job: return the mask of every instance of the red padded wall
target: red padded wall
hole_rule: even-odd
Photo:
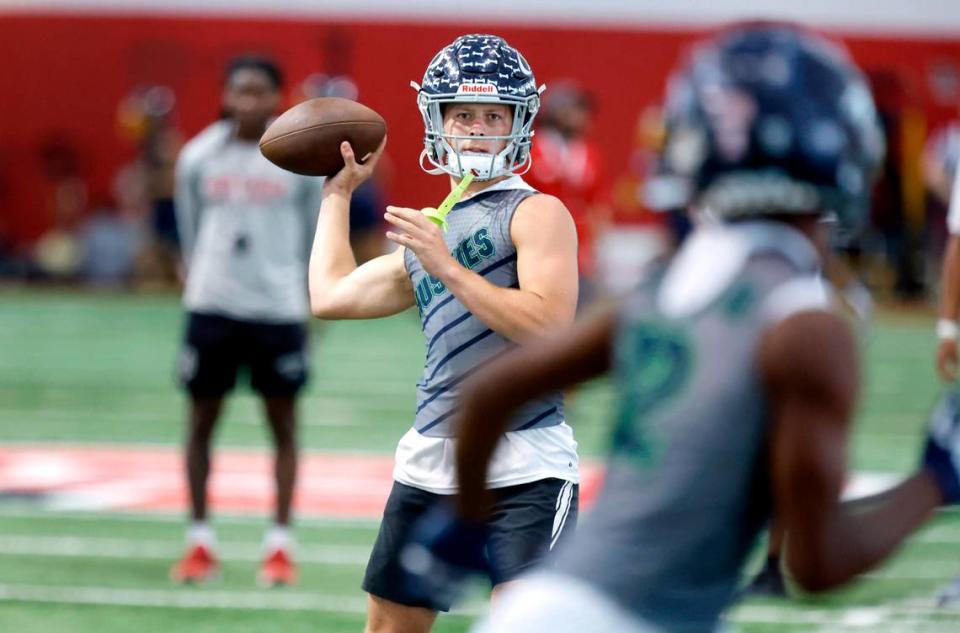
[[[283,65],[291,87],[312,72],[347,71],[358,81],[360,100],[382,113],[389,124],[389,152],[397,169],[388,198],[399,205],[424,206],[443,197],[445,182],[422,174],[415,164],[421,145],[422,127],[408,81],[420,79],[424,67],[436,50],[461,32],[488,30],[502,35],[526,54],[540,81],[548,83],[563,76],[576,78],[596,94],[601,108],[595,134],[604,150],[611,175],[621,170],[631,145],[638,111],[661,97],[666,74],[685,45],[700,33],[680,30],[636,31],[485,27],[481,24],[457,25],[374,23],[327,23],[318,21],[188,18],[118,17],[0,16],[0,79],[5,90],[0,102],[0,212],[14,237],[23,242],[37,237],[51,221],[43,207],[39,149],[44,139],[61,130],[76,142],[93,196],[106,193],[117,168],[132,155],[133,149],[115,130],[117,104],[134,86],[164,83],[177,92],[179,128],[190,137],[216,116],[223,63],[234,54],[250,50],[273,54]],[[909,79],[918,101],[935,124],[957,111],[934,102],[925,87],[928,64],[945,59],[960,66],[960,41],[859,37],[846,40],[863,66],[891,68]],[[347,69],[330,67],[344,62],[328,57],[329,41],[339,39],[350,43]]]

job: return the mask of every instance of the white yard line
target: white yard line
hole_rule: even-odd
[[[186,609],[241,609],[295,611],[318,611],[361,614],[366,612],[366,599],[361,596],[342,596],[326,595],[314,592],[238,591],[175,589],[165,590],[126,589],[103,587],[85,587],[0,584],[0,600],[56,603],[173,608]]]
[[[360,595],[334,595],[317,592],[273,591],[230,591],[205,589],[125,589],[121,588],[0,584],[0,601],[23,601],[48,603],[192,609],[207,609],[301,611],[359,614],[366,612],[366,599]],[[909,630],[918,633],[920,624],[927,633],[952,630],[956,623],[943,620],[958,611],[911,608],[900,610],[886,606],[844,609],[811,609],[748,605],[737,609],[728,620],[735,624],[788,624],[824,627],[823,631],[904,631],[896,625],[912,624]],[[461,615],[476,616],[485,612],[486,604],[474,603],[453,612]]]
[[[187,588],[181,589],[127,589],[121,588],[0,584],[0,601],[22,601],[46,603],[149,607],[184,609],[210,609],[288,611],[304,611],[355,614],[366,614],[367,598],[359,591],[350,595],[336,595],[317,592],[298,592],[285,589],[281,591],[231,591]],[[473,603],[454,610],[453,614],[476,617],[486,612],[486,603]]]
[[[826,624],[819,629],[819,633],[841,633],[845,631],[868,631],[872,633],[923,633],[956,632],[955,618],[960,614],[954,607],[945,609],[934,607],[935,598],[915,595],[886,602],[880,605],[869,607],[856,607],[845,610],[843,617]]]
[[[40,441],[35,439],[3,439],[3,448],[29,448],[41,451],[45,449],[53,451],[66,449],[87,450],[97,450],[108,449],[120,451],[127,450],[176,450],[178,455],[183,445],[179,442],[163,441],[110,442],[99,439],[87,441],[79,439],[53,439]],[[393,450],[370,450],[351,448],[304,447],[301,452],[301,457],[309,457],[314,455],[340,457],[381,457],[392,459]],[[269,455],[270,445],[224,443],[219,448],[226,452],[253,453]]]
[[[0,419],[19,422],[63,423],[77,423],[79,418],[88,421],[119,423],[155,423],[161,421],[180,421],[183,414],[179,411],[169,414],[153,412],[129,412],[121,413],[101,411],[84,413],[80,416],[75,409],[56,409],[48,407],[32,410],[6,408],[0,408]],[[339,402],[339,411],[303,415],[298,423],[310,427],[323,427],[346,428],[366,424],[370,426],[372,422],[365,422],[366,418],[350,408],[349,403]],[[256,411],[229,412],[225,417],[226,422],[248,426],[254,425],[261,426],[266,423]]]
[[[928,631],[927,625],[950,624],[956,629],[955,618],[960,617],[960,610],[936,608],[934,598],[922,599],[912,598],[894,601],[875,606],[864,606],[832,609],[820,608],[806,608],[801,605],[786,607],[762,605],[745,605],[732,610],[726,620],[738,624],[792,624],[819,625],[826,631],[845,631],[854,630],[875,632],[880,631],[905,631],[902,626],[909,623],[921,623],[925,626],[924,631]],[[913,633],[919,633],[918,629],[908,629]],[[949,617],[953,622],[946,622]]]
[[[30,519],[101,521],[105,520],[124,521],[142,523],[185,524],[184,514],[138,512],[82,511],[52,511],[44,507],[19,506],[15,504],[8,505],[0,504],[0,517],[12,517]],[[381,523],[378,518],[365,519],[359,518],[342,518],[337,516],[301,515],[296,518],[296,524],[304,527],[374,529]],[[269,523],[264,516],[229,513],[218,513],[212,521],[214,526],[220,524],[265,526]]]
[[[66,536],[49,536],[0,534],[0,555],[63,557],[83,557],[151,560],[172,560],[180,554],[183,545],[175,541]],[[371,545],[301,545],[296,550],[296,560],[303,564],[338,565],[362,566],[367,562]],[[948,560],[926,560],[908,569],[888,570],[862,576],[864,580],[901,582],[920,581],[946,581],[960,573],[960,563]],[[259,560],[262,553],[258,545],[237,543],[221,543],[218,553],[223,560],[253,562]]]
[[[0,555],[48,556],[65,557],[92,557],[172,561],[181,553],[182,545],[172,541],[79,537],[0,535]],[[371,546],[347,545],[298,546],[295,551],[295,558],[298,563],[362,566],[367,562]],[[246,545],[231,543],[219,545],[218,554],[223,560],[242,561],[259,561],[262,555],[261,547],[255,544]]]

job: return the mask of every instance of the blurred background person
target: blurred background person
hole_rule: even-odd
[[[182,275],[180,245],[174,202],[174,181],[175,163],[183,141],[174,121],[175,95],[169,87],[160,84],[136,88],[120,102],[117,113],[117,127],[120,134],[135,145],[137,154],[133,160],[121,168],[113,181],[120,208],[126,213],[140,218],[144,227],[145,239],[139,254],[138,264],[140,281],[163,286],[173,286]]]
[[[274,166],[261,155],[257,143],[279,105],[283,78],[277,64],[267,57],[243,56],[229,62],[223,96],[223,118],[205,129],[186,145],[177,163],[176,190],[177,220],[187,276],[184,298],[188,321],[179,365],[180,377],[191,399],[185,457],[191,502],[191,522],[187,532],[188,550],[170,572],[177,582],[202,582],[219,572],[215,534],[208,522],[207,493],[212,436],[226,394],[233,389],[240,368],[249,372],[250,385],[263,399],[264,409],[275,446],[276,507],[273,524],[264,537],[264,558],[257,578],[263,585],[290,584],[298,578],[292,558],[291,511],[297,468],[297,431],[296,398],[307,379],[307,317],[306,264],[319,204],[322,180],[301,177]]]
[[[947,240],[941,265],[939,310],[936,331],[939,342],[936,362],[937,370],[942,380],[949,383],[956,381],[958,358],[957,345],[958,331],[957,320],[960,315],[960,192],[957,184],[960,179],[960,120],[953,120],[930,136],[923,157],[923,175],[933,203],[946,209]]]
[[[960,118],[954,118],[933,131],[929,136],[923,150],[921,162],[922,175],[926,193],[927,211],[925,221],[925,231],[927,238],[927,261],[930,265],[932,279],[944,272],[942,264],[953,236],[951,224],[960,220],[950,220],[951,196],[954,188],[955,174],[960,164]],[[953,99],[956,103],[955,115],[960,115],[960,95],[953,94]],[[945,279],[941,276],[940,283],[945,285]],[[930,291],[936,290],[936,286],[931,284]],[[941,285],[941,292],[947,286]]]
[[[611,225],[598,239],[597,256],[599,275],[605,292],[615,296],[620,296],[630,291],[653,262],[674,252],[690,230],[690,220],[684,201],[683,187],[658,172],[659,168],[658,156],[662,147],[665,131],[662,109],[659,105],[646,105],[639,113],[633,135],[633,144],[624,168],[613,184]]]
[[[578,309],[582,309],[596,298],[598,292],[596,277],[596,239],[605,229],[609,221],[609,206],[605,201],[602,158],[600,150],[590,136],[596,109],[593,97],[577,83],[571,80],[560,80],[548,85],[543,97],[543,102],[536,129],[536,140],[531,149],[532,166],[525,178],[531,186],[543,193],[557,197],[565,202],[575,222],[578,240],[579,290]]]
[[[84,172],[80,149],[71,135],[63,131],[58,131],[51,134],[40,146],[39,157],[43,181],[45,212],[50,219],[50,226],[35,243],[32,254],[31,276],[43,280],[61,282],[72,282],[78,278],[82,257],[82,248],[77,234],[89,201],[89,187]]]
[[[84,222],[79,233],[82,253],[80,267],[80,273],[85,283],[98,288],[126,288],[133,282],[138,253],[142,245],[142,233],[137,222],[109,199],[104,199],[94,206],[89,218]]]
[[[925,251],[929,246],[929,231],[926,225],[926,202],[920,168],[925,122],[924,115],[918,106],[915,88],[896,68],[880,67],[867,72],[884,135],[887,150],[877,181],[874,186],[867,230],[860,241],[867,255],[882,262],[879,278],[875,271],[867,270],[865,276],[877,287],[891,294],[898,302],[922,300],[928,282],[925,273]]]
[[[4,281],[18,279],[22,277],[24,273],[24,263],[23,258],[14,245],[12,240],[9,235],[9,231],[4,217],[0,216],[0,281]]]
[[[954,175],[960,160],[960,119],[956,119],[936,130],[929,138],[924,148],[922,167],[925,185],[936,203],[945,208],[949,205],[954,182]]]
[[[958,318],[960,314],[960,165],[954,165],[954,178],[947,219],[947,226],[949,235],[942,264],[940,301],[936,331],[938,342],[936,361],[936,368],[941,379],[950,386],[957,381],[958,373]],[[941,596],[941,604],[960,604],[960,575],[947,588]]]

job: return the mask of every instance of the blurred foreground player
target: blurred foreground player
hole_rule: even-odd
[[[346,167],[327,181],[310,264],[310,296],[314,314],[327,320],[386,317],[417,305],[426,342],[426,364],[417,388],[417,409],[411,427],[397,447],[393,486],[362,585],[369,595],[366,632],[429,632],[439,611],[450,609],[450,596],[427,596],[404,582],[400,552],[414,523],[455,492],[453,421],[460,383],[484,364],[510,348],[572,323],[577,297],[577,246],[574,222],[560,200],[534,191],[518,174],[528,167],[532,125],[540,95],[531,69],[521,54],[496,35],[465,35],[440,51],[427,67],[417,100],[425,125],[425,148],[421,158],[429,162],[428,173],[445,176],[454,190],[469,172],[475,177],[449,215],[444,231],[417,209],[388,206],[385,220],[392,226],[386,237],[402,248],[357,267],[348,239],[350,197],[371,173],[384,147],[360,166],[347,142],[341,147]],[[495,590],[535,564],[576,523],[578,464],[573,432],[565,422],[562,395],[556,390],[532,400],[504,422],[498,451],[480,488],[490,488],[496,510],[488,526],[491,544],[504,565],[490,578]]]
[[[831,285],[840,312],[847,316],[852,326],[862,340],[871,326],[873,313],[873,300],[868,288],[863,284],[852,269],[840,258],[839,253],[833,250],[822,264],[822,274]],[[780,521],[774,516],[770,523],[766,555],[761,568],[739,593],[739,598],[787,598],[790,594],[783,570],[782,557],[787,537]],[[874,498],[860,498],[864,504],[871,503]],[[834,243],[832,248],[836,249],[838,245]]]
[[[589,519],[555,556],[552,568],[530,576],[505,595],[479,630],[500,632],[712,632],[733,596],[742,568],[763,525],[776,513],[790,537],[786,562],[800,586],[816,592],[840,585],[883,559],[942,504],[960,501],[959,461],[958,396],[953,393],[936,408],[921,469],[874,506],[854,513],[839,501],[846,471],[845,454],[859,381],[855,339],[845,319],[834,312],[831,292],[818,273],[826,243],[821,217],[830,212],[844,228],[858,225],[857,200],[866,194],[882,148],[872,100],[860,74],[841,51],[821,39],[786,26],[748,24],[696,49],[686,69],[671,82],[665,161],[692,180],[692,201],[719,221],[700,224],[665,270],[646,281],[615,314],[599,316],[551,342],[532,345],[496,361],[477,375],[465,391],[457,453],[460,488],[457,513],[427,546],[442,554],[461,532],[477,548],[476,527],[484,518],[483,477],[489,456],[512,408],[544,390],[560,388],[613,370],[620,403],[604,486]]]
[[[306,320],[309,315],[306,273],[310,241],[319,204],[322,180],[297,176],[272,165],[259,152],[258,141],[280,102],[281,72],[271,59],[244,56],[229,63],[223,97],[224,118],[205,129],[186,145],[177,163],[176,210],[187,274],[184,303],[187,313],[186,335],[179,366],[181,380],[191,398],[185,460],[191,500],[191,518],[186,555],[171,569],[171,577],[178,582],[202,582],[219,573],[214,530],[207,523],[207,482],[210,470],[211,439],[226,394],[233,389],[239,369],[248,370],[251,387],[260,394],[275,446],[276,511],[273,525],[266,534],[264,558],[257,580],[264,585],[291,584],[298,575],[291,557],[293,543],[289,528],[297,465],[295,398],[307,380],[307,341]]]

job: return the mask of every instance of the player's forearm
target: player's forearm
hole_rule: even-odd
[[[478,522],[487,519],[486,479],[489,462],[500,438],[505,432],[514,413],[527,401],[557,388],[549,373],[550,368],[544,361],[554,356],[549,352],[525,347],[516,350],[492,363],[466,382],[461,399],[457,433],[456,457],[458,484],[457,510],[462,519]]]
[[[457,432],[456,458],[458,483],[457,512],[465,520],[477,522],[487,519],[488,505],[486,501],[486,479],[489,462],[500,439],[506,431],[514,414],[525,402],[549,392],[576,384],[584,378],[577,370],[557,376],[557,364],[566,364],[562,358],[548,350],[535,349],[525,346],[496,361],[467,382],[462,395]],[[590,364],[582,363],[578,369]]]
[[[960,312],[960,236],[950,235],[943,261],[941,285],[941,297],[939,309],[939,318],[956,321]]]
[[[496,384],[495,381],[484,380],[468,390],[462,402],[461,415],[458,428],[458,440],[456,453],[458,490],[457,511],[461,518],[469,521],[480,522],[486,520],[489,506],[486,497],[486,482],[488,466],[497,444],[508,427],[510,416],[521,403],[508,402],[497,395],[491,397],[490,388]]]
[[[448,290],[477,318],[495,332],[515,342],[522,342],[545,335],[558,328],[570,325],[575,315],[575,302],[568,306],[558,306],[556,301],[550,301],[535,293],[521,289],[500,287],[490,283],[481,276],[455,263],[441,278]]]
[[[906,537],[927,521],[941,503],[941,493],[932,477],[921,471],[884,495],[872,508],[864,510],[861,502],[853,501],[838,504],[829,517],[818,521],[816,526],[804,525],[792,530],[787,526],[790,542],[788,549],[788,566],[799,584],[808,591],[824,591],[840,585],[872,567],[893,553]]]
[[[328,299],[333,295],[336,285],[358,267],[349,240],[349,213],[350,195],[339,192],[331,192],[324,196],[319,215],[309,261],[309,290],[312,310],[316,316],[322,316]]]
[[[568,388],[608,372],[612,363],[611,353],[616,321],[615,311],[595,314],[556,336],[520,347],[497,359],[468,380],[463,389],[458,430],[457,468],[460,491],[458,510],[463,518],[478,521],[485,518],[486,506],[484,499],[487,467],[498,440],[507,428],[512,415],[522,404],[538,396]]]

